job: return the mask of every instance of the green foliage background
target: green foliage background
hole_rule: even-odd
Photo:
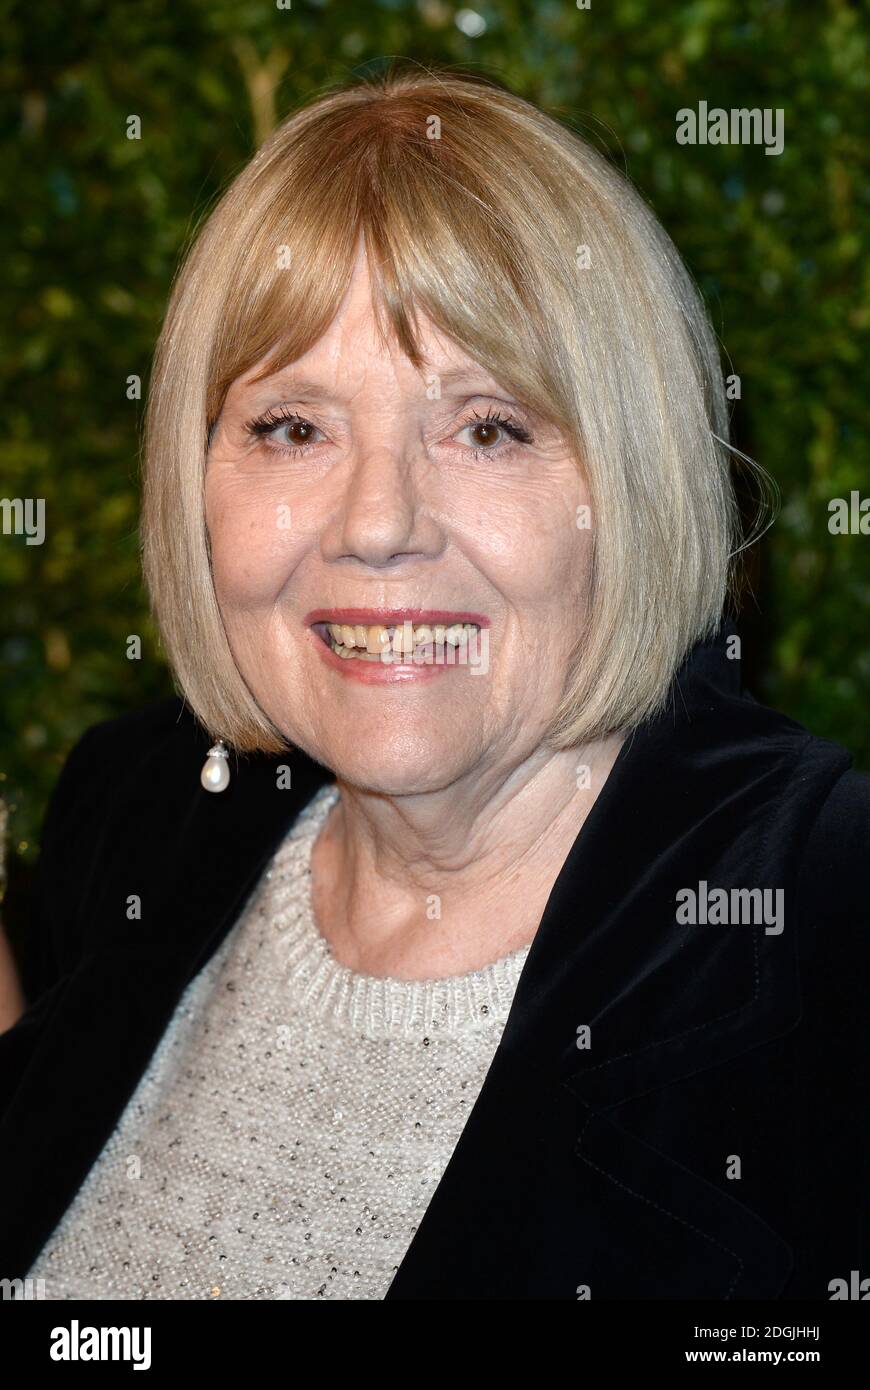
[[[870,537],[829,534],[827,503],[866,487],[862,436],[867,417],[868,280],[862,257],[870,208],[865,119],[868,97],[867,11],[855,3],[710,0],[664,6],[657,0],[593,0],[587,10],[568,0],[459,5],[437,0],[278,0],[138,0],[136,4],[47,1],[0,10],[2,163],[8,206],[2,225],[2,407],[0,496],[46,498],[47,540],[42,547],[0,534],[2,794],[11,806],[13,878],[31,866],[47,796],[70,744],[90,723],[172,691],[139,581],[137,534],[138,449],[142,402],[127,400],[127,377],[139,374],[144,385],[177,256],[199,216],[246,161],[273,124],[311,94],[398,57],[477,68],[562,117],[608,152],[650,200],[698,279],[743,393],[735,418],[737,444],[767,467],[781,488],[784,507],[754,562],[754,599],[744,614],[753,691],[813,728],[852,747],[859,765],[870,766],[868,614],[870,610]],[[785,152],[772,158],[759,146],[677,146],[675,112],[703,100],[714,106],[783,108]],[[143,660],[126,659],[127,636],[143,636]],[[142,139],[127,139],[127,117],[141,116]],[[477,15],[486,28],[474,37],[465,31]]]

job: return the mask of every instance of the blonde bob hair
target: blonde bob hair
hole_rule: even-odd
[[[174,286],[154,362],[146,419],[142,558],[156,621],[180,691],[205,727],[242,751],[286,751],[287,739],[267,718],[237,669],[226,637],[212,579],[204,500],[208,439],[230,384],[271,353],[267,371],[277,371],[304,354],[326,330],[339,308],[364,236],[380,325],[420,367],[416,328],[419,310],[527,405],[562,426],[573,444],[592,499],[590,592],[549,743],[562,749],[635,726],[664,708],[672,678],[692,645],[719,626],[738,534],[737,510],[729,473],[728,418],[718,350],[702,301],[671,240],[633,186],[583,139],[529,103],[477,75],[412,68],[348,85],[315,99],[280,124],[223,195],[189,248]]]

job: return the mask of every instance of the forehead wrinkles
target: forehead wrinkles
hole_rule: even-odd
[[[393,398],[400,404],[429,400],[435,405],[440,397],[455,400],[462,396],[505,394],[494,378],[472,361],[458,365],[456,356],[445,363],[428,361],[418,368],[398,349],[393,353],[378,353],[375,357],[355,352],[310,354],[272,376],[258,381],[242,378],[232,386],[235,395],[254,393],[259,397],[284,397],[288,400],[309,401],[326,400],[340,404],[365,404],[367,395]],[[429,394],[434,382],[439,386],[437,393]]]
[[[346,306],[321,339],[302,359],[287,368],[288,376],[293,378],[294,368],[303,373],[312,368],[319,377],[321,366],[325,367],[332,381],[342,380],[349,391],[356,391],[371,372],[415,384],[418,380],[426,386],[433,375],[458,380],[464,374],[491,379],[463,349],[421,314],[419,325],[419,340],[423,361],[419,367],[414,364],[393,335],[384,336],[379,330],[374,312],[368,299],[361,299],[358,304]]]
[[[364,262],[358,265],[345,299],[334,319],[316,342],[303,355],[270,376],[261,376],[269,360],[269,353],[233,384],[234,394],[256,394],[258,400],[276,393],[301,399],[331,398],[341,405],[365,394],[367,385],[374,391],[408,399],[424,398],[435,399],[443,393],[462,394],[463,379],[468,379],[471,394],[498,393],[498,383],[480,364],[422,311],[417,315],[417,338],[422,360],[419,366],[412,361],[393,332],[384,332],[373,302],[371,282]],[[430,392],[434,382],[438,392]]]

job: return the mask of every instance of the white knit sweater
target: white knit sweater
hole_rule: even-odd
[[[311,847],[338,793],[334,783],[321,788],[293,826],[226,940],[188,988],[119,1124],[28,1276],[43,1280],[47,1299],[383,1299],[455,1146],[498,1044],[529,946],[477,971],[439,980],[409,981],[361,975],[336,963],[312,916],[310,880]]]

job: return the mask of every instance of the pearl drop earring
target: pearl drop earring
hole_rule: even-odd
[[[205,790],[215,793],[224,791],[229,786],[230,776],[228,763],[229,751],[226,745],[222,739],[218,739],[216,743],[209,749],[207,758],[201,772],[201,784]]]

